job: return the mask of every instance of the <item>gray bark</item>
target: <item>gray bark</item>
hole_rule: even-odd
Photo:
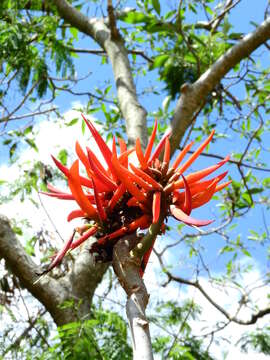
[[[111,31],[102,19],[89,18],[74,8],[65,0],[54,0],[54,2],[57,7],[58,11],[62,18],[73,26],[79,29],[80,31],[94,39],[106,52],[112,65],[114,80],[116,85],[119,104],[123,117],[126,122],[126,126],[129,145],[135,145],[136,138],[140,138],[144,147],[145,147],[147,142],[146,111],[138,101],[130,65],[127,52],[124,45],[123,39],[119,37],[114,39],[111,35]]]
[[[40,268],[25,251],[20,242],[15,235],[7,218],[0,214],[0,258],[4,258],[8,266],[11,270],[18,278],[22,286],[26,288],[32,295],[42,303],[51,315],[57,325],[61,325],[88,317],[93,295],[97,286],[98,286],[107,267],[103,265],[99,266],[94,265],[88,250],[84,249],[76,259],[73,267],[68,274],[57,280],[49,275],[44,276],[36,284],[35,282],[38,278],[36,273],[40,272]],[[63,309],[59,307],[67,300],[74,300],[75,305],[80,303],[77,312],[72,308]]]
[[[171,125],[172,132],[171,143],[172,153],[175,151],[187,129],[191,124],[194,116],[200,107],[204,102],[208,95],[228,72],[243,59],[247,57],[260,46],[268,40],[270,39],[270,18],[267,18],[255,31],[247,35],[223,55],[193,84],[184,84],[181,90],[181,95],[177,103]]]
[[[153,355],[149,327],[149,323],[145,313],[145,311],[149,298],[144,282],[139,273],[140,263],[139,258],[133,257],[130,256],[130,250],[142,239],[138,238],[137,239],[136,234],[124,237],[118,241],[114,248],[113,259],[113,267],[121,285],[124,289],[127,295],[126,310],[132,337],[133,353],[133,360],[153,360]]]

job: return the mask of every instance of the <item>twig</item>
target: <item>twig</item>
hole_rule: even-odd
[[[246,163],[241,163],[241,162],[237,160],[229,159],[228,162],[234,164],[238,166],[241,165],[239,166],[250,168],[256,170],[258,170],[266,172],[270,172],[270,168],[263,168],[258,166],[250,165]],[[213,154],[202,152],[200,155],[207,157],[215,158],[218,159],[222,160],[225,158],[222,156],[217,154]],[[193,154],[195,152],[190,150],[191,151],[188,151],[189,154]],[[180,150],[184,149],[182,148],[184,147],[179,147]]]

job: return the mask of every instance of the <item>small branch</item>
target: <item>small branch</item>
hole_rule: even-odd
[[[244,167],[265,172],[270,172],[270,168],[264,168],[257,166],[252,165],[245,163],[243,163],[238,160],[229,159],[228,162],[229,163],[235,164],[235,165]],[[225,157],[217,154],[212,154],[203,152],[199,155],[203,156],[223,160],[224,158]],[[195,152],[193,151],[188,151],[189,154],[193,154]],[[182,147],[178,148],[181,150],[184,148]]]
[[[91,49],[77,48],[67,47],[67,49],[71,51],[71,52],[89,54],[99,55],[103,55],[107,56],[106,52],[102,49]],[[132,54],[141,56],[143,58],[149,62],[149,63],[153,63],[154,61],[149,57],[141,50],[137,50],[135,49],[133,50],[127,50],[128,54]]]
[[[270,17],[269,17],[251,33],[247,35],[227,51],[193,84],[186,84],[183,90],[176,106],[175,111],[171,125],[172,135],[170,140],[172,152],[173,153],[178,146],[187,128],[191,125],[194,114],[205,100],[210,92],[218,85],[223,77],[237,64],[242,60],[247,57],[260,46],[270,39]]]
[[[108,0],[107,4],[107,8],[109,21],[109,27],[111,31],[111,38],[114,39],[118,39],[120,38],[120,34],[117,28],[116,23],[116,18],[114,13],[114,9],[112,4],[112,0]]]
[[[20,120],[25,118],[34,117],[34,116],[46,114],[46,113],[54,111],[58,109],[57,107],[54,107],[46,110],[30,113],[17,116],[11,117],[7,120],[9,121]],[[0,119],[0,123],[4,121]]]
[[[111,35],[111,32],[109,27],[103,19],[89,18],[70,4],[67,0],[53,0],[58,10],[59,15],[67,22],[83,33],[93,38],[98,43],[101,48],[105,50],[112,65],[113,73],[117,90],[119,105],[121,112],[126,123],[127,135],[130,147],[135,144],[136,138],[140,137],[143,147],[145,147],[147,143],[146,111],[145,110],[138,100],[131,67],[129,62],[128,53],[121,38],[114,39]]]
[[[130,250],[141,240],[134,234],[125,237],[118,241],[114,248],[113,257],[113,267],[121,285],[127,294],[126,312],[131,330],[133,347],[133,360],[153,360],[152,349],[149,328],[149,324],[145,314],[145,309],[148,303],[149,297],[144,283],[139,273],[140,266],[140,262],[130,256]]]
[[[7,115],[1,118],[0,119],[0,123],[4,122],[8,122],[10,117],[14,114],[21,108],[28,98],[31,95],[35,88],[38,84],[39,81],[35,81],[32,86],[27,93],[23,98],[19,104]]]
[[[261,318],[266,315],[270,314],[270,307],[265,308],[260,310],[256,313],[252,315],[249,320],[243,320],[237,317],[238,312],[239,313],[240,309],[238,308],[235,314],[232,315],[215,301],[204,288],[198,280],[193,281],[177,276],[173,275],[165,266],[161,257],[156,253],[161,266],[163,271],[168,277],[168,281],[167,283],[173,280],[178,283],[194,287],[209,301],[209,303],[225,316],[225,318],[231,322],[236,323],[240,325],[250,325],[254,324]]]

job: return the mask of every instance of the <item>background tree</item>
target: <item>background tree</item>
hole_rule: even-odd
[[[269,274],[267,270],[269,233],[267,214],[269,207],[269,182],[267,164],[269,129],[269,68],[266,60],[270,35],[269,4],[266,0],[258,4],[260,23],[252,23],[249,34],[240,31],[233,20],[234,12],[252,5],[250,1],[182,1],[166,4],[157,0],[107,3],[61,0],[29,1],[3,0],[0,5],[1,79],[0,91],[2,154],[9,155],[11,164],[16,164],[20,152],[26,145],[38,151],[35,126],[43,116],[52,119],[54,113],[65,126],[76,127],[80,121],[78,116],[67,122],[60,116],[64,109],[60,103],[79,99],[83,113],[97,116],[109,141],[113,134],[124,134],[132,146],[138,136],[146,146],[148,128],[152,127],[154,116],[159,119],[159,134],[163,133],[169,126],[172,130],[171,145],[173,151],[184,146],[190,138],[198,140],[215,128],[219,140],[213,152],[204,152],[206,160],[223,158],[224,151],[232,153],[230,173],[234,180],[229,190],[215,199],[220,203],[217,225],[200,234],[181,227],[172,230],[172,239],[155,253],[164,272],[159,281],[164,285],[181,284],[195,288],[224,316],[214,327],[194,338],[189,327],[189,318],[199,313],[192,301],[186,304],[168,303],[163,305],[159,314],[153,314],[153,321],[166,330],[171,326],[171,332],[156,338],[154,349],[165,357],[195,356],[199,345],[203,341],[201,356],[207,358],[206,343],[211,345],[218,332],[233,322],[242,325],[255,324],[270,312],[267,300]],[[48,275],[34,286],[41,256],[37,252],[37,244],[43,257],[48,255],[51,245],[43,240],[50,236],[43,227],[38,233],[27,234],[25,222],[0,216],[1,291],[2,315],[14,319],[14,307],[23,301],[27,309],[31,303],[30,294],[41,303],[34,314],[27,313],[25,325],[19,335],[7,326],[2,341],[5,354],[16,351],[26,334],[38,333],[26,351],[37,351],[41,343],[43,349],[51,347],[47,340],[52,325],[44,313],[49,312],[57,326],[66,325],[58,335],[84,339],[76,345],[77,355],[86,347],[86,356],[106,357],[106,349],[127,345],[118,343],[120,338],[126,339],[125,326],[117,315],[109,315],[102,307],[89,312],[95,292],[107,269],[105,264],[94,265],[86,248],[75,258],[69,258],[58,272]],[[41,161],[29,164],[27,169],[18,163],[23,175],[11,182],[1,174],[3,191],[1,197],[3,204],[17,197],[35,199],[37,189],[44,188],[49,180],[60,178],[51,166]],[[240,340],[244,351],[252,347],[269,354],[269,329],[259,326]],[[202,280],[205,276],[213,286],[224,291],[233,287],[237,295],[234,307],[228,307],[216,300],[214,293]],[[186,254],[182,268],[178,264],[171,268],[165,259],[173,246]],[[256,260],[260,263],[259,279],[248,285],[243,279],[254,270]],[[218,262],[211,265],[206,243],[215,239],[211,249],[218,255]],[[102,323],[111,316],[110,329],[98,332],[97,325]],[[260,289],[265,289],[265,301],[259,304],[254,296]],[[62,161],[66,161],[67,153],[64,149],[58,153]],[[108,333],[120,334],[114,340]]]

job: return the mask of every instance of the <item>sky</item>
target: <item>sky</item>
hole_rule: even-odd
[[[50,154],[57,154],[62,148],[68,148],[71,159],[74,152],[74,145],[76,140],[83,144],[89,141],[87,134],[82,135],[80,126],[67,127],[63,125],[60,129],[55,118],[51,118],[48,123],[42,116],[34,130],[38,132],[37,141],[39,148],[39,154],[22,145],[18,162],[22,164],[21,170],[17,164],[9,165],[6,150],[0,147],[0,180],[15,179],[22,174],[22,170],[27,170],[31,165],[28,160],[39,159],[45,164],[53,165]],[[191,288],[184,288],[172,285],[168,288],[159,287],[160,279],[160,271],[155,255],[150,259],[151,271],[146,272],[145,280],[152,299],[189,299],[194,297],[202,307],[202,320],[214,325],[217,319],[225,320],[218,312],[195,291]],[[52,234],[55,228],[48,220],[44,209],[41,216],[36,217],[36,210],[30,200],[22,204],[16,198],[13,202],[0,205],[0,211],[10,217],[35,219],[33,228],[28,230],[29,234],[45,225]],[[247,0],[241,3],[234,9],[232,17],[233,21],[237,26],[237,31],[253,31],[253,26],[249,24],[250,20],[260,23],[263,18],[263,12],[258,10],[258,4],[263,10],[266,1],[262,0],[257,1]],[[54,220],[54,224],[63,238],[67,238],[75,224],[67,224],[66,217],[72,204],[65,203],[64,210],[59,211],[59,204],[52,199],[42,197],[42,205]],[[240,353],[239,348],[223,342],[221,347],[218,343],[213,346],[212,351],[221,359],[221,351],[229,351],[226,359],[231,360],[236,358],[240,360],[244,359],[261,360],[267,359],[262,355],[250,353],[248,355]],[[209,283],[207,277],[201,277],[201,281],[217,301],[223,302],[226,295],[226,308],[231,310],[231,304],[237,303],[238,295],[234,290],[228,288],[226,294],[219,291]],[[68,95],[60,95],[56,102],[67,123],[79,114],[71,109],[82,106],[73,102],[73,97]],[[224,260],[221,261],[217,254],[220,244],[217,239],[213,239],[206,245],[202,239],[203,245],[208,247],[209,258],[215,266],[213,275],[218,277],[224,265]],[[189,266],[185,263],[186,259],[185,249],[177,247],[176,251],[169,253],[166,259],[168,263],[174,262],[178,268],[179,274],[188,274]],[[247,285],[261,277],[262,272],[261,257],[259,253],[253,261],[243,257],[243,262],[253,262],[254,269],[248,275],[243,275],[241,282]],[[106,72],[94,71],[100,61],[98,57],[91,57],[91,68],[94,69],[89,81],[99,86],[107,76]],[[230,337],[233,343],[237,341],[241,332],[248,329],[234,325],[230,325],[221,333],[221,337]],[[141,99],[148,111],[155,111],[161,104],[163,96],[149,96]],[[249,223],[260,215],[254,210],[247,216],[245,224],[235,230],[235,235],[241,232],[245,239],[249,233]],[[81,74],[87,74],[89,58],[85,55],[81,55],[75,62],[77,68],[82,69]],[[208,218],[214,210],[215,205],[210,205],[205,209],[196,213],[197,217]],[[265,306],[265,287],[258,290],[254,296],[261,305]],[[203,331],[200,327],[201,323],[193,322],[194,333],[199,334]],[[81,46],[92,47],[87,39],[81,39]],[[228,152],[226,144],[218,148],[221,154]],[[61,238],[54,236],[55,246],[61,246]],[[89,89],[86,81],[81,89],[83,91]],[[267,319],[259,322],[259,327],[267,323]],[[154,82],[156,74],[152,73],[152,82]],[[204,166],[207,160],[203,160],[200,164]],[[102,294],[104,283],[99,290]],[[230,167],[231,175],[235,171]],[[36,201],[40,200],[36,193]],[[261,63],[267,62],[267,57]],[[91,147],[96,145],[91,141]],[[244,317],[248,314],[238,314]],[[121,292],[118,287],[116,293]],[[138,86],[140,89],[140,83],[138,79]],[[82,104],[86,99],[82,98]],[[158,331],[153,328],[153,332]],[[165,239],[169,241],[174,239]]]

